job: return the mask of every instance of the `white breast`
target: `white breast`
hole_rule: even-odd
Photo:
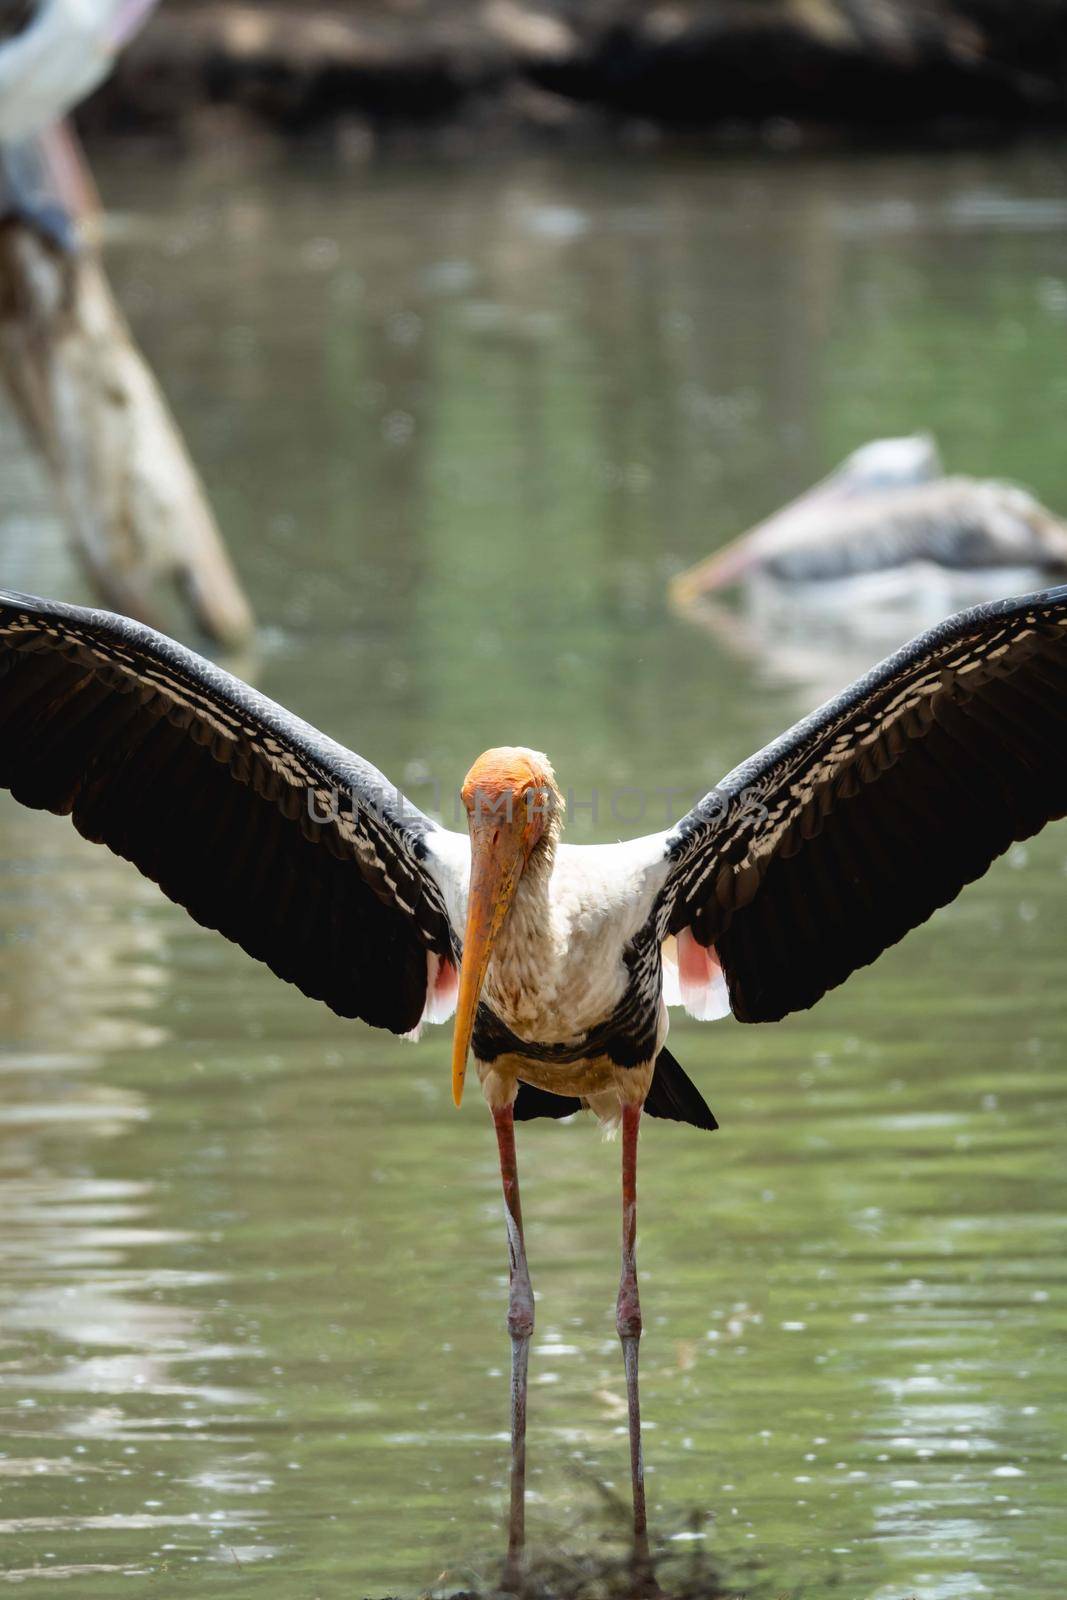
[[[538,871],[536,857],[519,883],[511,911],[497,941],[484,992],[487,1001],[510,1029],[521,1037],[543,1043],[567,1043],[605,1020],[621,999],[628,981],[622,952],[646,922],[667,872],[661,841],[644,839],[610,846],[557,846],[550,868]],[[460,835],[432,835],[429,842],[434,874],[443,891],[453,925],[462,933],[466,917],[469,844]]]

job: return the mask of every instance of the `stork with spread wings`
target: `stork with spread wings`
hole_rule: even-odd
[[[495,1124],[507,1211],[513,1358],[511,1549],[522,1546],[527,1358],[534,1320],[515,1157],[514,1120],[588,1109],[622,1130],[623,1246],[617,1317],[628,1388],[635,1538],[646,1541],[637,1354],[642,1325],[636,1270],[636,1150],[642,1112],[712,1130],[717,1125],[701,1095],[665,1047],[671,1003],[705,1019],[732,1013],[742,1022],[771,1022],[810,1005],[950,900],[1007,848],[1067,812],[1067,586],[963,612],[915,640],[732,772],[671,830],[616,845],[574,846],[562,842],[563,802],[547,757],[521,746],[489,750],[473,763],[462,789],[468,833],[451,832],[407,802],[372,765],[199,656],[134,621],[106,613],[0,592],[0,780],[24,805],[69,815],[80,832],[128,859],[193,916],[335,1011],[405,1035],[455,1014],[451,1085],[458,1105],[471,1053]]]

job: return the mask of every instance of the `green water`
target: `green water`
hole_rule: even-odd
[[[262,640],[242,671],[401,780],[432,772],[453,788],[478,750],[504,740],[548,749],[566,788],[673,783],[697,791],[807,708],[816,681],[672,617],[663,600],[667,576],[806,486],[867,436],[933,427],[952,468],[1016,477],[1067,509],[1067,186],[1060,152],[866,159],[570,162],[329,172],[316,160],[219,152],[193,162],[128,151],[97,166],[114,214],[109,259],[119,294],[181,417],[262,620]],[[505,1252],[493,1139],[476,1094],[451,1108],[445,1030],[413,1046],[336,1019],[185,918],[130,868],[6,799],[0,810],[0,1563],[32,1593],[335,1600],[463,1584],[491,1572],[502,1547],[506,1446]],[[766,1029],[676,1022],[671,1043],[721,1119],[717,1135],[653,1123],[642,1140],[643,1393],[654,1527],[680,1557],[700,1538],[738,1593],[824,1600],[1058,1600],[1067,1588],[1064,1095],[1067,835],[1061,825],[1008,857],[950,908],[809,1014]],[[614,1325],[618,1150],[581,1120],[519,1132],[538,1327],[532,1363],[529,1521],[533,1547],[584,1553],[618,1534],[604,1489],[627,1493],[624,1390]],[[81,598],[46,499],[6,433],[0,523],[7,581]],[[572,838],[608,837],[627,828],[579,810]]]

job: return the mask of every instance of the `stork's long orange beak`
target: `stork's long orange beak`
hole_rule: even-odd
[[[506,821],[499,817],[476,823],[472,817],[470,825],[472,854],[468,910],[459,984],[452,1057],[452,1087],[455,1106],[461,1105],[467,1062],[477,1008],[494,943],[510,907],[527,857],[522,820]]]

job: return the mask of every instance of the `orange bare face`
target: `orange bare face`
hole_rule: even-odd
[[[455,1104],[461,1104],[468,1054],[477,1008],[494,944],[515,895],[520,878],[559,801],[552,769],[544,755],[521,747],[499,747],[482,754],[470,769],[460,793],[467,813],[471,845],[471,876],[453,1044],[452,1082]]]

